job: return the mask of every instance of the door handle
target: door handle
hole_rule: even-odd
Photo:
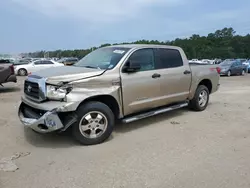
[[[157,78],[161,77],[161,75],[157,73],[156,73],[152,75],[152,78]]]
[[[186,70],[182,73],[187,74],[191,74],[191,71],[187,70]]]

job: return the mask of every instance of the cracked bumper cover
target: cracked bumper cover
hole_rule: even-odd
[[[64,126],[61,121],[56,112],[54,111],[49,111],[47,112],[42,116],[38,119],[33,118],[29,117],[24,117],[24,115],[20,107],[19,109],[19,117],[24,126],[28,127],[38,132],[43,133],[47,133],[56,131],[62,129]]]
[[[64,129],[66,127],[70,124],[67,123],[73,124],[70,121],[66,123],[62,121],[58,114],[61,112],[71,112],[76,110],[75,107],[77,104],[73,103],[69,103],[53,102],[45,109],[39,104],[36,103],[32,104],[33,102],[24,97],[22,97],[22,99],[21,103],[19,107],[18,114],[20,120],[25,127],[28,127],[40,133],[48,133]],[[38,113],[35,113],[32,109],[40,110],[44,112],[46,112],[41,114],[43,115],[38,115]],[[40,106],[40,108],[37,107]],[[53,104],[55,105],[50,105]]]

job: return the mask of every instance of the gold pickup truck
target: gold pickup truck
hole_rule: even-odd
[[[71,67],[60,67],[48,69],[29,75],[26,80],[24,86],[24,94],[21,99],[21,103],[19,109],[19,118],[24,125],[40,133],[59,132],[66,131],[71,125],[73,135],[81,144],[88,145],[99,144],[106,140],[111,134],[117,120],[127,123],[188,106],[193,110],[197,111],[201,111],[205,110],[208,104],[210,94],[215,92],[219,89],[220,68],[215,65],[190,65],[182,49],[174,46],[154,45],[117,45],[100,48],[92,52]]]

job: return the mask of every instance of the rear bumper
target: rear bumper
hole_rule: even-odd
[[[217,85],[218,86],[213,87],[212,92],[211,90],[211,94],[217,92],[219,90],[220,86],[219,82]]]

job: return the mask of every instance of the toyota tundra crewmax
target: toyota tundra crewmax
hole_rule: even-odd
[[[215,65],[190,65],[184,52],[180,47],[160,45],[129,45],[117,45],[100,48],[90,53],[73,65],[46,69],[33,73],[26,78],[24,85],[24,94],[21,98],[21,102],[18,113],[20,119],[23,124],[38,133],[62,132],[71,127],[73,136],[83,145],[90,145],[102,143],[110,136],[117,120],[127,123],[188,106],[191,110],[200,111],[205,110],[208,104],[210,95],[219,89],[220,68]]]

